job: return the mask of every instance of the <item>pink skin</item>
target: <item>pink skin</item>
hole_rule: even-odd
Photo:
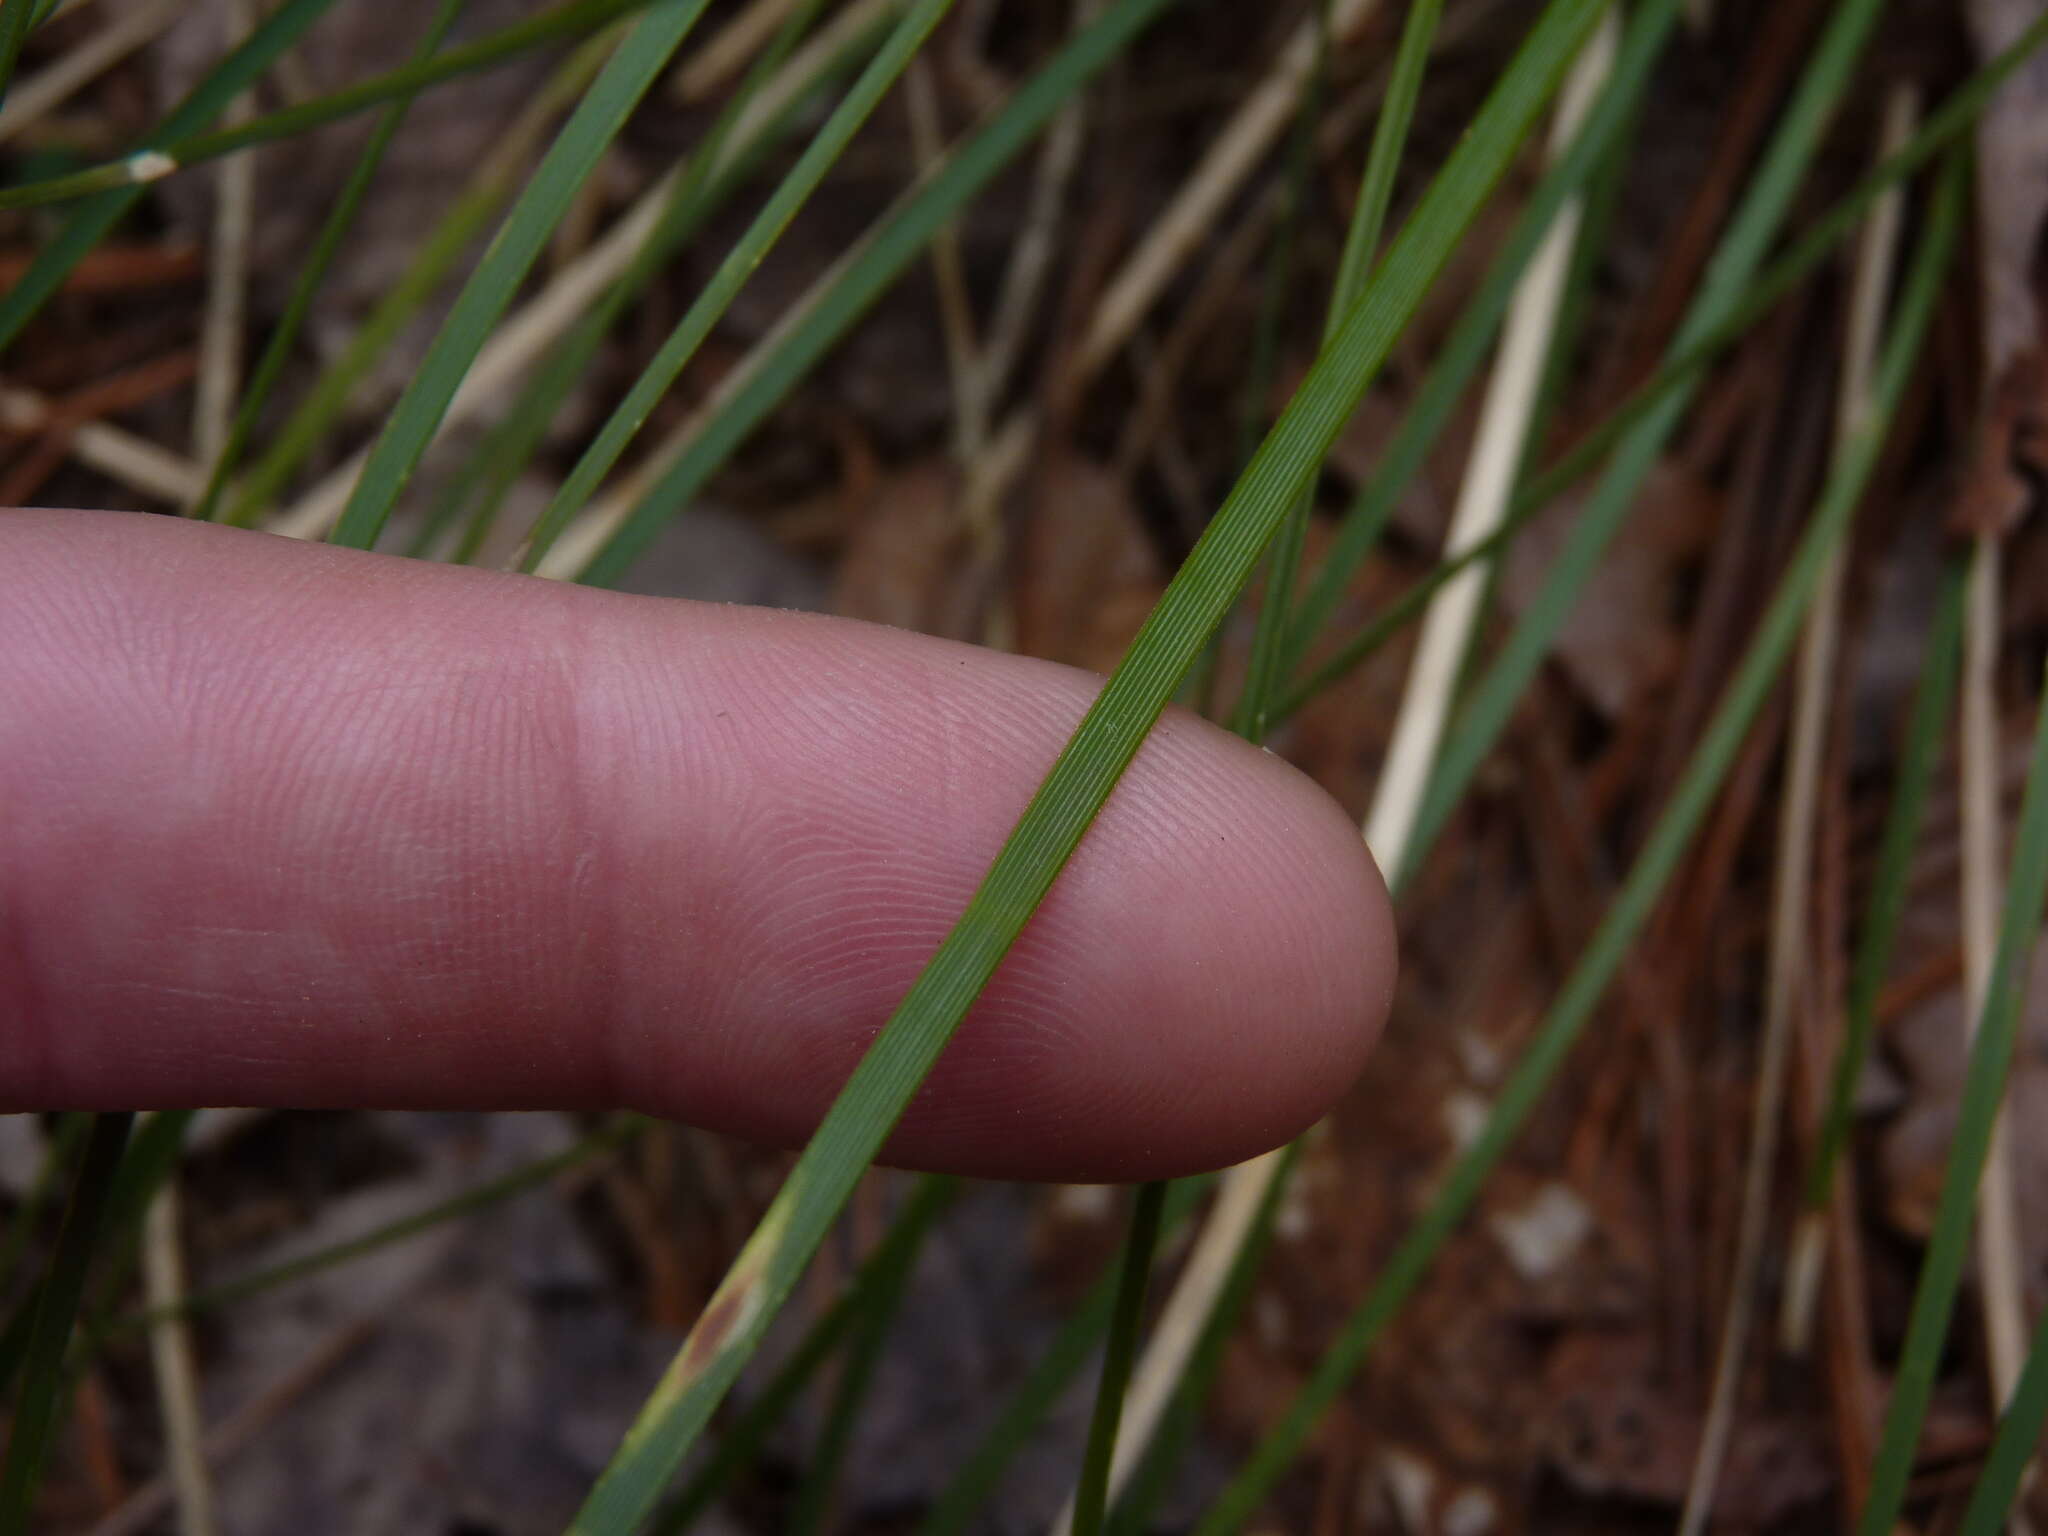
[[[847,621],[634,597],[379,557],[151,517],[20,510],[0,520],[0,1110],[254,1104],[285,1106],[634,1107],[766,1142],[800,1142],[953,922],[1099,683],[1086,673]],[[1380,879],[1339,807],[1287,765],[1186,714],[1171,714],[1153,735],[888,1145],[891,1162],[1001,1177],[1131,1180],[1221,1165],[1279,1143],[1317,1118],[1354,1079],[1388,1008],[1395,947]]]

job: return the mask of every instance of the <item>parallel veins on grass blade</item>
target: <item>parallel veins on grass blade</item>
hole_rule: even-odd
[[[1036,793],[963,915],[855,1070],[706,1314],[575,1522],[582,1536],[626,1531],[641,1519],[729,1386],[945,1044],[1042,899],[1210,635],[1233,603],[1280,519],[1316,467],[1478,209],[1505,170],[1602,9],[1600,0],[1552,0],[1416,211],[1375,280],[1338,330]],[[1061,54],[1070,77],[1060,92],[1045,92],[1039,121],[1090,71],[1072,66],[1074,57],[1104,62],[1103,36],[1123,38],[1160,9],[1159,0],[1125,0]]]

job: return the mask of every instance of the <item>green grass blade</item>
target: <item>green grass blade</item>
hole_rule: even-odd
[[[955,1471],[952,1479],[918,1526],[913,1536],[961,1536],[988,1506],[1007,1467],[1066,1390],[1106,1332],[1116,1294],[1118,1274],[1114,1269],[1103,1273],[1034,1364],[993,1423]],[[1171,1182],[1162,1225],[1170,1237],[1188,1217],[1200,1196],[1214,1184],[1212,1175]]]
[[[1850,1132],[1855,1093],[1875,1032],[1875,1014],[1908,896],[1912,856],[1940,758],[1961,664],[1966,567],[1956,560],[1945,571],[1913,702],[1864,921],[1853,963],[1846,1012],[1846,1031],[1833,1068],[1828,1101],[1805,1192],[1806,1208],[1817,1211],[1827,1206],[1836,1169]]]
[[[1372,266],[1442,8],[1440,0],[1414,0],[1405,23],[1386,100],[1379,116],[1324,323],[1324,342],[1355,300]],[[1270,707],[1285,669],[1285,640],[1314,497],[1313,479],[1285,518],[1268,560],[1263,600],[1252,643],[1246,680],[1232,727],[1249,740],[1262,744],[1268,731]]]
[[[2031,1342],[2027,1361],[2008,1405],[2000,1419],[1991,1450],[1966,1511],[1958,1536],[2000,1536],[2018,1499],[2023,1476],[2035,1456],[2048,1408],[2048,1312],[2043,1313]]]
[[[576,578],[590,585],[615,583],[670,516],[688,502],[738,446],[907,267],[938,230],[1045,126],[1069,95],[1109,61],[1174,0],[1118,0],[1042,67],[997,116],[898,203],[844,258],[812,307],[786,315],[757,372],[640,501]]]
[[[1152,1260],[1158,1244],[1167,1184],[1162,1180],[1140,1185],[1135,1197],[1129,1235],[1123,1249],[1117,1288],[1070,1528],[1074,1536],[1100,1536],[1106,1511],[1110,1470],[1126,1391],[1137,1350]]]
[[[1053,882],[1181,680],[1239,593],[1277,524],[1316,467],[1548,99],[1600,12],[1600,0],[1552,0],[1391,251],[1381,272],[1323,353],[1059,757],[955,926],[853,1073],[579,1516],[574,1529],[587,1535],[625,1531],[637,1522],[753,1349],[919,1084]],[[1143,0],[1130,0],[1103,20],[1145,10]]]
[[[0,105],[4,102],[18,64],[19,55],[28,33],[38,19],[30,0],[0,0]]]
[[[358,1236],[187,1295],[178,1305],[135,1312],[113,1321],[103,1332],[109,1338],[146,1328],[158,1322],[218,1309],[277,1287],[338,1266],[545,1185],[566,1171],[618,1149],[645,1129],[648,1122],[638,1115],[618,1114],[558,1152],[539,1158],[416,1212],[392,1220]]]
[[[1388,90],[1378,118],[1353,218],[1349,225],[1334,287],[1333,321],[1362,290],[1379,247],[1387,213],[1442,10],[1441,0],[1413,0],[1400,38]]]
[[[408,99],[433,85],[505,63],[550,44],[598,30],[621,16],[650,5],[650,0],[572,0],[563,5],[471,43],[423,58],[338,91],[223,130],[163,137],[151,145],[156,155],[145,160],[130,156],[68,175],[0,188],[0,210],[68,201],[149,182],[235,152],[298,135],[389,102]]]
[[[463,290],[409,387],[391,413],[330,540],[338,545],[367,549],[372,547],[468,369],[586,178],[592,173],[629,116],[700,17],[709,0],[654,0],[616,49],[539,166]]]
[[[562,529],[608,473],[746,283],[948,9],[952,0],[919,0],[899,20],[886,41],[699,294],[565,480],[534,529],[519,568],[531,572]]]
[[[1421,617],[1436,591],[1465,569],[1497,557],[1549,502],[1549,496],[1519,495],[1508,517],[1490,534],[1436,564],[1355,634],[1341,644],[1303,680],[1291,686],[1270,709],[1272,723],[1286,720],[1321,693],[1354,670],[1408,624]]]
[[[91,1125],[91,1116],[80,1111],[63,1114],[34,1179],[11,1216],[4,1238],[0,1238],[0,1295],[4,1293],[49,1198],[77,1154]],[[5,1391],[7,1375],[0,1371],[0,1393]]]
[[[96,1116],[73,1189],[49,1274],[41,1290],[28,1338],[21,1395],[12,1418],[4,1462],[0,1464],[0,1536],[26,1536],[32,1528],[35,1494],[64,1393],[64,1358],[133,1117],[127,1112]]]
[[[189,515],[207,522],[216,517],[228,478],[242,456],[304,326],[313,301],[359,213],[382,161],[411,107],[413,95],[401,96],[380,118],[309,251],[300,264],[290,297],[249,379],[219,457],[211,470],[207,486]],[[465,0],[441,0],[415,57],[421,61],[433,57],[452,26]]]
[[[1632,16],[1607,84],[1570,148],[1542,177],[1474,296],[1466,302],[1439,358],[1431,366],[1383,461],[1358,491],[1290,624],[1285,667],[1293,671],[1343,600],[1346,587],[1378,539],[1395,504],[1418,473],[1486,357],[1521,276],[1562,208],[1577,194],[1620,141],[1621,130],[1632,119],[1681,11],[1683,0],[1648,0]]]
[[[1153,1527],[1151,1517],[1194,1437],[1229,1343],[1250,1300],[1289,1181],[1307,1140],[1299,1137],[1287,1147],[1266,1189],[1181,1379],[1154,1435],[1114,1506],[1110,1527],[1113,1536],[1142,1536]]]
[[[1503,1087],[1481,1131],[1454,1163],[1282,1420],[1264,1439],[1199,1526],[1197,1536],[1221,1536],[1242,1527],[1301,1448],[1314,1424],[1351,1379],[1374,1342],[1423,1277],[1437,1252],[1462,1220],[1571,1050],[1629,952],[1716,795],[1792,649],[1822,567],[1843,536],[1876,464],[1935,307],[1960,221],[1960,163],[1952,164],[1928,218],[1882,358],[1868,417],[1846,441],[1814,515],[1705,733],[1608,912]]]
[[[884,1348],[896,1319],[919,1247],[914,1240],[900,1245],[864,1276],[853,1334],[834,1389],[829,1409],[786,1528],[794,1536],[820,1536],[829,1529],[838,1478]]]
[[[933,1223],[959,1194],[959,1181],[944,1176],[921,1177],[908,1200],[840,1297],[812,1325],[757,1398],[725,1430],[714,1453],[649,1523],[653,1536],[676,1536],[692,1527],[738,1473],[753,1462],[767,1438],[838,1344],[857,1325],[887,1317]]]
[[[1920,1429],[1932,1391],[1969,1247],[1977,1186],[1985,1165],[2021,1023],[2028,966],[2048,901],[2048,694],[2041,702],[1993,970],[1985,993],[1980,1025],[1970,1052],[1959,1113],[1933,1229],[1920,1274],[1867,1499],[1857,1529],[1865,1536],[1884,1536],[1895,1528],[1913,1466]]]
[[[164,1111],[148,1117],[128,1140],[100,1224],[100,1302],[87,1311],[95,1319],[105,1316],[109,1296],[115,1295],[130,1277],[140,1248],[142,1223],[150,1204],[182,1156],[184,1138],[196,1110]],[[32,1319],[41,1301],[41,1285],[23,1301],[0,1341],[0,1393],[4,1393],[25,1360]],[[87,1130],[98,1120],[94,1115],[77,1116]],[[100,1326],[94,1321],[85,1330],[89,1337]]]
[[[287,0],[206,76],[167,117],[142,148],[152,148],[195,131],[214,118],[278,59],[330,6],[334,0]],[[0,352],[6,349],[75,268],[141,196],[143,187],[131,183],[94,197],[72,213],[54,240],[39,252],[26,274],[0,297]]]

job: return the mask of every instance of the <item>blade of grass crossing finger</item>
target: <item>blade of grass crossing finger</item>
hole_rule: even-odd
[[[1407,856],[1410,868],[1419,862],[1495,741],[1624,518],[1689,403],[1691,384],[1676,386],[1626,435],[1523,616],[1446,734]],[[1864,45],[1882,9],[1882,0],[1840,0],[1805,69],[1765,155],[1708,267],[1671,350],[1681,353],[1715,328],[1740,303],[1819,145],[1826,125],[1847,88]]]
[[[861,1060],[580,1514],[574,1528],[585,1536],[626,1530],[639,1519],[749,1355],[936,1058],[1040,902],[1205,643],[1233,603],[1284,512],[1316,467],[1548,99],[1602,9],[1598,0],[1552,0],[1409,222],[1380,272],[1317,362],[1051,769],[954,928]]]
[[[1325,342],[1357,296],[1372,266],[1441,11],[1441,0],[1413,0],[1405,23],[1388,92],[1377,122],[1324,323]],[[1259,744],[1267,733],[1269,708],[1283,670],[1285,634],[1314,497],[1313,478],[1285,519],[1268,558],[1266,583],[1259,618],[1255,627],[1245,684],[1233,724],[1238,733]]]
[[[519,567],[531,573],[561,530],[608,473],[750,277],[949,8],[952,0],[918,0],[899,20],[890,35],[677,324],[562,485],[534,531]]]
[[[2038,1449],[2044,1418],[2048,1416],[2048,1310],[2036,1324],[2025,1367],[1997,1427],[1993,1443],[1964,1516],[1958,1536],[2000,1536],[2019,1498],[2022,1480]]]
[[[475,357],[580,188],[594,170],[642,96],[663,71],[704,10],[709,0],[653,0],[614,52],[557,137],[469,279],[409,387],[394,408],[330,539],[338,545],[371,548]]]
[[[474,42],[419,60],[332,93],[225,129],[208,132],[183,131],[154,140],[151,158],[128,157],[57,178],[0,188],[0,210],[72,200],[160,179],[175,172],[262,144],[293,137],[394,100],[405,100],[436,84],[500,65],[555,42],[595,31],[624,15],[649,6],[652,0],[575,0]]]
[[[2048,901],[2048,689],[2037,708],[2037,724],[1992,975],[1985,995],[1980,1026],[1970,1053],[1959,1112],[1933,1228],[1919,1278],[1866,1503],[1857,1528],[1865,1536],[1883,1536],[1894,1529],[1912,1470],[1922,1422],[1931,1396],[1969,1248],[1977,1191],[2002,1103],[2022,1015],[2027,971]]]
[[[50,1270],[40,1291],[23,1366],[23,1386],[12,1417],[4,1462],[0,1462],[0,1536],[26,1536],[32,1527],[35,1494],[63,1395],[65,1354],[133,1116],[126,1112],[96,1116],[72,1192]]]
[[[308,253],[301,261],[290,298],[271,334],[245,389],[220,455],[211,469],[207,486],[189,514],[198,521],[210,521],[217,515],[228,478],[239,461],[299,337],[316,296],[343,241],[354,225],[381,163],[411,107],[412,95],[399,98],[380,118]],[[441,0],[416,54],[417,60],[429,58],[439,49],[465,0]]]
[[[764,1443],[832,1352],[856,1326],[872,1326],[877,1318],[886,1323],[934,1221],[959,1194],[959,1182],[946,1176],[923,1176],[877,1245],[862,1263],[849,1286],[816,1321],[753,1402],[726,1427],[713,1454],[648,1524],[652,1536],[676,1536],[692,1527],[736,1476],[754,1460]]]
[[[756,371],[630,510],[602,547],[576,574],[576,579],[595,586],[615,583],[668,518],[692,497],[738,446],[917,256],[936,232],[1041,130],[1066,99],[1176,0],[1120,0],[1062,47],[981,130],[951,154],[848,252],[810,299],[783,315]]]
[[[1152,1260],[1158,1241],[1167,1184],[1159,1180],[1139,1186],[1135,1196],[1129,1236],[1124,1245],[1116,1295],[1077,1492],[1071,1529],[1074,1536],[1100,1536],[1106,1513],[1110,1470],[1125,1393],[1136,1354]]]
[[[1651,74],[1680,15],[1684,0],[1649,0],[1633,12],[1610,79],[1571,148],[1543,175],[1474,296],[1468,300],[1380,464],[1358,491],[1308,589],[1291,619],[1284,669],[1295,669],[1343,600],[1346,586],[1377,540],[1396,503],[1419,471],[1486,357],[1521,276],[1561,209],[1580,191],[1604,159],[1620,147],[1622,129],[1634,115]]]
[[[214,118],[249,86],[327,10],[334,0],[287,0],[194,87],[144,144],[143,150],[192,132]],[[5,350],[75,268],[143,194],[141,185],[129,184],[91,198],[71,214],[52,242],[41,249],[25,274],[0,297],[0,353]]]
[[[988,1509],[1006,1468],[1057,1403],[1106,1332],[1117,1292],[1118,1269],[1112,1269],[1102,1275],[1038,1357],[997,1418],[954,1472],[952,1479],[917,1528],[913,1536],[960,1536]],[[1212,1177],[1173,1180],[1166,1199],[1162,1230],[1169,1239],[1191,1213],[1198,1198],[1215,1183]]]
[[[1874,469],[1926,331],[1960,225],[1960,161],[1950,165],[1927,219],[1884,351],[1866,423],[1847,440],[1814,514],[1708,727],[1609,910],[1508,1078],[1479,1133],[1455,1161],[1287,1412],[1233,1479],[1198,1528],[1198,1536],[1219,1536],[1240,1529],[1305,1442],[1312,1427],[1352,1378],[1371,1346],[1414,1289],[1542,1097],[1620,968],[1707,812],[1790,653],[1823,565],[1843,536]]]
[[[1877,1003],[1889,970],[1897,932],[1905,909],[1912,860],[1930,790],[1939,764],[1961,664],[1965,581],[1963,562],[1955,561],[1945,570],[1915,693],[1851,975],[1844,1037],[1832,1071],[1828,1100],[1804,1195],[1808,1210],[1821,1211],[1830,1198],[1836,1166],[1847,1141],[1854,1109],[1854,1096],[1874,1035]]]

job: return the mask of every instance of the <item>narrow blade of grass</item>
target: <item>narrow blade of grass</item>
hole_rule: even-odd
[[[915,1536],[960,1536],[988,1506],[1005,1470],[1077,1374],[1107,1329],[1116,1294],[1118,1273],[1112,1269],[1103,1274],[1042,1353],[992,1425],[960,1465],[915,1532]],[[1198,1198],[1213,1184],[1213,1177],[1173,1180],[1167,1196],[1163,1221],[1164,1232],[1170,1237],[1189,1216]]]
[[[643,1130],[648,1122],[638,1115],[618,1114],[558,1152],[542,1157],[409,1215],[397,1218],[358,1236],[186,1295],[177,1307],[138,1311],[113,1321],[103,1332],[102,1340],[145,1329],[158,1321],[216,1310],[283,1285],[338,1266],[550,1183],[564,1172],[618,1149]]]
[[[64,1358],[133,1117],[125,1112],[96,1116],[72,1191],[50,1271],[41,1289],[29,1332],[23,1370],[23,1387],[11,1421],[4,1463],[0,1463],[0,1536],[26,1536],[32,1527],[36,1489],[64,1395]]]
[[[1126,1389],[1136,1354],[1152,1260],[1158,1242],[1166,1184],[1159,1180],[1141,1185],[1136,1192],[1129,1234],[1123,1248],[1117,1290],[1076,1496],[1072,1527],[1073,1536],[1100,1536],[1107,1507],[1110,1471]]]
[[[108,1298],[129,1280],[141,1245],[142,1223],[150,1205],[181,1158],[184,1139],[196,1110],[163,1111],[147,1118],[129,1137],[99,1226],[99,1302],[86,1310],[90,1319],[104,1317]],[[4,1394],[26,1358],[35,1316],[47,1277],[21,1303],[0,1340],[0,1394]],[[82,1115],[77,1118],[86,1129],[98,1121],[96,1116]],[[89,1337],[98,1330],[96,1320],[84,1330]]]
[[[1958,1536],[2000,1536],[2018,1499],[2024,1474],[2036,1453],[2048,1407],[2048,1312],[2044,1312],[2036,1327],[2025,1366],[2012,1397],[2000,1419],[1993,1444],[1966,1511]]]
[[[1600,0],[1552,0],[1392,250],[1381,272],[1321,356],[1038,790],[960,919],[854,1072],[576,1520],[579,1533],[621,1532],[636,1524],[737,1373],[943,1047],[1040,902],[1207,640],[1233,603],[1280,519],[1316,467],[1548,99],[1601,10]],[[1131,0],[1103,19],[1147,15],[1143,0]]]
[[[682,317],[563,483],[533,531],[518,566],[531,573],[556,536],[604,478],[771,249],[951,5],[952,0],[920,0],[903,15],[883,45]]]
[[[1520,278],[1557,216],[1617,144],[1622,127],[1631,120],[1681,11],[1683,0],[1650,0],[1632,15],[1611,77],[1571,148],[1543,175],[1474,296],[1466,302],[1439,358],[1433,363],[1382,462],[1357,493],[1290,624],[1284,666],[1295,669],[1343,600],[1345,588],[1372,548],[1394,506],[1422,466],[1488,352]]]
[[[55,1136],[51,1138],[34,1179],[11,1214],[4,1237],[0,1237],[0,1295],[4,1293],[52,1193],[77,1154],[92,1123],[89,1114],[71,1111],[60,1118]],[[5,1391],[6,1375],[0,1372],[0,1391]]]
[[[1371,268],[1442,9],[1440,0],[1416,0],[1407,13],[1387,97],[1378,118],[1324,323],[1324,342],[1358,295]],[[1285,519],[1268,559],[1267,576],[1258,622],[1255,626],[1246,679],[1232,728],[1255,743],[1262,743],[1267,733],[1270,707],[1285,666],[1285,639],[1314,496],[1313,479]]]
[[[1707,812],[1789,654],[1821,570],[1845,532],[1877,460],[1915,360],[1953,247],[1959,216],[1959,178],[1951,174],[1928,221],[1885,350],[1867,424],[1847,445],[1802,540],[1698,746],[1608,912],[1507,1080],[1479,1133],[1454,1163],[1292,1405],[1234,1478],[1198,1528],[1198,1536],[1220,1536],[1241,1528],[1303,1445],[1314,1424],[1346,1385],[1472,1205],[1588,1023]]]
[[[1969,1248],[1977,1185],[1985,1165],[2019,1031],[2028,967],[2048,900],[2048,696],[2044,696],[2038,718],[1994,964],[1966,1073],[1958,1118],[1926,1256],[1923,1262],[1873,1472],[1871,1489],[1857,1528],[1865,1536],[1884,1536],[1895,1528],[1913,1467],[1922,1422],[1933,1388]]]
[[[334,0],[287,0],[192,89],[141,148],[146,151],[194,132],[223,111],[228,103],[243,92],[327,10]],[[0,297],[0,353],[6,349],[74,269],[142,195],[142,185],[130,183],[95,196],[72,213],[54,240],[40,251],[27,272]]]
[[[35,22],[34,7],[26,0],[10,0],[0,6],[0,104],[3,104],[17,67],[21,50],[28,34]]]
[[[708,0],[655,0],[616,49],[539,166],[463,290],[408,389],[393,410],[333,534],[332,543],[366,549],[373,546],[470,365],[586,178],[592,173],[628,117],[702,15]]]
[[[408,64],[330,94],[222,130],[200,133],[183,130],[157,138],[150,159],[130,156],[61,177],[0,188],[0,210],[62,202],[150,182],[237,151],[298,135],[388,102],[407,99],[436,84],[499,65],[560,40],[592,32],[633,11],[649,7],[651,0],[575,0],[474,42]]]
[[[1289,1181],[1306,1141],[1299,1137],[1282,1152],[1280,1163],[1267,1185],[1190,1359],[1151,1440],[1133,1470],[1121,1496],[1115,1499],[1109,1528],[1113,1536],[1142,1536],[1152,1528],[1152,1515],[1193,1439],[1224,1359],[1225,1351],[1251,1297]]]
[[[1827,1105],[1804,1196],[1808,1211],[1821,1211],[1830,1199],[1835,1171],[1852,1126],[1855,1093],[1874,1035],[1877,1003],[1889,970],[1898,928],[1906,905],[1912,856],[1941,754],[1961,661],[1964,605],[1964,566],[1957,560],[1945,572],[1915,692],[1864,921],[1852,967],[1844,1037],[1833,1068]]]
[[[380,118],[307,255],[300,264],[287,305],[272,331],[239,403],[225,443],[212,468],[206,489],[189,514],[196,520],[209,521],[216,517],[228,478],[240,459],[299,337],[316,296],[346,235],[353,227],[382,161],[411,107],[415,93],[400,96]],[[465,0],[441,0],[414,58],[421,62],[437,53]]]

